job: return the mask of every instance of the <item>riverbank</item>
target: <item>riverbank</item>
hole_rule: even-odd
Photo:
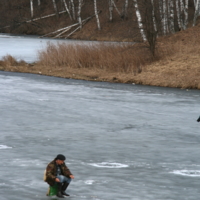
[[[23,62],[19,63],[15,62],[12,58],[8,58],[0,62],[0,70],[27,73],[31,73],[68,78],[85,80],[94,81],[103,81],[120,83],[141,84],[145,85],[169,87],[195,89],[200,89],[200,25],[190,28],[185,31],[181,31],[171,36],[167,36],[159,39],[157,45],[158,51],[162,51],[164,55],[160,58],[149,63],[142,65],[138,66],[138,70],[128,71],[116,71],[114,68],[112,69],[101,68],[98,64],[94,67],[74,67],[74,64],[68,65],[45,65],[40,62],[32,64],[27,64]]]

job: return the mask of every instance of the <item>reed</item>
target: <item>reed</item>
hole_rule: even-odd
[[[81,44],[79,45],[56,44],[49,43],[46,49],[38,52],[39,62],[38,60],[38,65],[49,67],[49,66],[54,67],[60,67],[81,68],[98,69],[102,69],[108,71],[114,72],[135,73],[139,73],[142,71],[143,67],[155,60],[151,55],[148,49],[144,47],[140,48],[133,44],[112,44],[104,43],[100,44],[86,45]]]

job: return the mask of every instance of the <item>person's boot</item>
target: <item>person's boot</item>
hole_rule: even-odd
[[[57,189],[58,189],[57,193],[57,197],[61,198],[65,198],[64,197],[62,194],[62,183],[57,183],[58,187]]]
[[[62,192],[61,190],[62,195],[69,196],[71,196],[65,192],[65,191],[69,185],[69,183],[65,182],[64,183],[62,186]]]

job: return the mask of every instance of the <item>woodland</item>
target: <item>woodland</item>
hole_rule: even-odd
[[[172,34],[178,31],[187,29],[189,27],[196,25],[198,17],[200,14],[200,0],[0,0],[0,32],[6,32],[22,34],[32,34],[58,38],[67,38],[94,39],[99,40],[91,35],[97,35],[100,40],[142,41],[151,40],[152,43],[157,37]]]

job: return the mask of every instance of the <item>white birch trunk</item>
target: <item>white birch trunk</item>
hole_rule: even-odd
[[[39,0],[38,1],[38,6],[42,5],[41,4],[41,1]]]
[[[193,26],[197,25],[196,24],[196,20],[199,15],[200,11],[199,9],[200,7],[200,0],[196,0],[195,9],[195,11],[193,21]]]
[[[31,14],[31,18],[33,18],[33,0],[30,0],[30,6]]]
[[[189,4],[188,0],[185,0],[185,4],[184,13],[185,17],[184,22],[184,29],[187,29],[188,21],[188,2]]]
[[[180,15],[180,11],[179,0],[176,0],[176,6],[177,20],[179,29],[181,30],[182,28]]]
[[[185,30],[184,23],[184,19],[183,18],[184,14],[183,16],[184,12],[184,7],[183,0],[180,0],[180,12],[181,10],[180,15],[181,27],[184,31]]]
[[[94,9],[97,23],[98,30],[101,30],[100,21],[99,20],[97,8],[97,4],[96,0],[94,0]]]
[[[71,20],[72,20],[72,18],[69,10],[67,5],[66,0],[62,0],[66,10]]]
[[[133,0],[134,5],[136,12],[137,19],[138,23],[138,28],[139,26],[140,31],[143,41],[146,41],[147,40],[146,35],[144,31],[142,20],[141,15],[139,9],[137,0]]]
[[[76,18],[75,14],[75,10],[74,1],[73,0],[70,0],[72,9],[72,14],[74,21]]]
[[[109,21],[112,21],[113,19],[113,1],[111,0],[109,0]]]
[[[168,31],[167,15],[167,11],[166,0],[163,0],[163,32],[165,36]]]
[[[78,9],[77,15],[78,21],[80,25],[80,29],[82,29],[82,25],[81,12],[82,4],[82,0],[79,0]]]
[[[174,0],[169,0],[169,21],[170,31],[171,33],[175,33],[174,22]]]
[[[124,17],[123,15],[124,19],[126,19],[128,15],[128,0],[125,0],[124,9],[123,13]]]
[[[111,0],[114,7],[119,15],[121,16],[121,14],[118,9],[114,1],[115,0]]]

